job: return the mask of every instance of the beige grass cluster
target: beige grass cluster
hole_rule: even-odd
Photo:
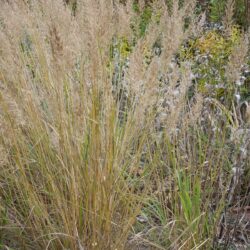
[[[218,179],[223,168],[229,165],[228,152],[223,148],[224,137],[220,137],[220,143],[215,149],[204,138],[198,122],[203,108],[203,97],[196,93],[191,101],[187,101],[187,92],[191,84],[189,61],[179,65],[170,63],[181,44],[195,29],[195,21],[191,22],[189,29],[184,29],[184,18],[191,15],[195,4],[192,0],[186,1],[182,9],[175,0],[171,13],[163,0],[154,1],[152,21],[145,35],[137,41],[128,57],[129,66],[122,74],[121,84],[126,84],[125,119],[121,121],[119,114],[122,105],[113,90],[112,81],[114,70],[110,49],[114,38],[126,37],[130,42],[135,38],[130,26],[135,14],[132,9],[132,0],[125,5],[113,0],[78,0],[75,12],[62,0],[26,1],[2,1],[0,11],[0,221],[0,246],[4,249],[113,249],[129,249],[137,243],[150,245],[154,249],[197,249],[211,244],[226,193],[227,179]],[[147,212],[145,229],[140,230],[137,224],[137,217]],[[159,38],[162,46],[160,55],[155,55],[151,49]],[[148,50],[151,55],[151,61],[145,64],[145,54]],[[168,82],[162,88],[159,76]],[[161,133],[156,123],[160,123]]]

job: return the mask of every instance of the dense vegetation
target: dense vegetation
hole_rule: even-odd
[[[247,249],[250,245],[249,211],[250,203],[250,90],[248,0],[179,0],[124,1],[108,0],[36,0],[1,1],[0,16],[0,249],[24,249],[117,250],[128,249]]]

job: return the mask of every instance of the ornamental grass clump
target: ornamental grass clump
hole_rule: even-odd
[[[195,29],[198,19],[192,15],[196,2],[188,0],[180,6],[174,1],[170,12],[164,0],[151,3],[150,18],[141,35],[136,37],[131,25],[136,19],[132,0],[125,3],[110,0],[48,1],[15,1],[2,1],[0,12],[0,228],[0,247],[5,249],[131,249],[136,246],[148,245],[154,249],[196,249],[212,245],[222,211],[224,207],[231,174],[230,150],[226,147],[227,137],[225,130],[214,127],[218,106],[206,109],[206,101],[193,85],[191,65],[188,60],[181,62],[176,61],[176,55],[182,43]],[[222,112],[223,126],[230,125],[231,119]],[[144,8],[140,0],[137,8]],[[185,21],[187,17],[191,20],[187,26]]]

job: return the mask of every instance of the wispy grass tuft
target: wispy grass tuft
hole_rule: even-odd
[[[136,15],[132,1],[123,4],[118,1],[105,0],[55,1],[15,1],[1,2],[0,17],[0,230],[0,246],[4,249],[130,249],[137,245],[149,245],[154,249],[206,249],[213,244],[221,214],[224,208],[231,178],[231,152],[227,145],[228,139],[225,127],[230,127],[233,120],[230,112],[220,114],[223,120],[222,131],[213,129],[215,114],[220,108],[204,98],[195,88],[191,96],[192,78],[191,61],[180,62],[173,61],[180,47],[192,32],[199,31],[201,27],[195,28],[196,23],[191,21],[187,28],[186,17],[194,20],[193,11],[196,1],[186,0],[182,7],[174,0],[170,12],[164,0],[151,3],[150,19],[138,38],[131,27]],[[126,52],[126,59],[119,49],[114,50],[115,55],[110,55],[114,43],[122,39],[132,46]],[[231,70],[232,78],[238,73]],[[234,67],[233,61],[227,68]]]

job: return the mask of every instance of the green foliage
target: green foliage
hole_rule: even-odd
[[[247,74],[246,76],[245,83],[241,86],[239,87],[239,91],[242,97],[242,100],[250,101],[250,74]],[[250,66],[250,60],[248,60],[247,65],[249,69]]]
[[[221,22],[223,17],[225,13],[225,9],[227,1],[228,0],[210,0],[209,7],[209,20],[213,22]],[[245,25],[245,1],[243,0],[235,0],[235,5],[234,16],[235,20],[238,25],[243,26]]]
[[[194,178],[194,180],[181,171],[176,173],[179,190],[179,195],[182,207],[183,207],[184,216],[186,221],[189,225],[193,223],[200,215],[201,201],[201,185],[200,181],[201,181],[198,177]]]
[[[220,86],[227,81],[225,73],[225,68],[228,62],[229,57],[232,52],[233,48],[237,45],[241,36],[241,32],[239,26],[234,26],[231,31],[229,36],[224,35],[224,34],[215,30],[209,31],[200,37],[195,39],[188,40],[186,45],[181,48],[180,52],[180,56],[181,60],[190,60],[194,63],[193,70],[195,74],[199,76],[197,80],[198,90],[204,94],[208,94],[217,98],[225,97],[232,98],[233,90],[230,85],[226,86]]]
[[[116,42],[111,46],[111,57],[113,58],[115,53],[118,52],[121,60],[123,60],[122,61],[126,59],[132,50],[132,46],[131,44],[126,37],[119,37],[121,38],[117,38]]]
[[[183,159],[181,138],[176,138],[176,141],[170,141],[167,135],[162,136],[162,144],[158,145],[153,158],[149,159],[150,165],[154,167],[156,163],[158,167],[152,169],[154,178],[156,182],[153,191],[145,202],[142,211],[141,215],[143,219],[144,227],[140,221],[136,225],[136,233],[140,232],[147,226],[151,228],[148,232],[147,239],[159,247],[159,249],[171,249],[174,245],[177,250],[183,243],[184,249],[191,249],[195,246],[204,244],[204,249],[208,249],[213,236],[214,224],[219,217],[224,204],[224,198],[225,193],[221,193],[220,197],[215,196],[216,191],[212,188],[220,183],[217,177],[223,168],[227,169],[231,167],[229,162],[225,153],[225,140],[224,136],[220,137],[209,154],[213,161],[207,166],[203,165],[208,156],[206,150],[211,141],[208,135],[201,131],[190,129],[188,133],[192,141],[189,145],[191,150],[190,155]],[[174,214],[174,223],[171,219]],[[210,204],[214,204],[212,209]],[[191,234],[193,237],[189,238]],[[179,242],[177,243],[177,237]]]
[[[139,27],[139,36],[143,36],[144,35],[149,24],[152,16],[152,9],[148,6],[147,5],[140,16]]]
[[[209,17],[212,22],[217,22],[221,21],[222,18],[224,14],[226,4],[226,0],[210,0],[209,13],[210,11]]]
[[[137,13],[141,12],[140,11],[139,5],[138,2],[134,1],[132,6],[134,11]]]
[[[245,0],[236,0],[235,17],[235,18],[237,22],[240,26],[244,26],[246,25],[245,8]]]

